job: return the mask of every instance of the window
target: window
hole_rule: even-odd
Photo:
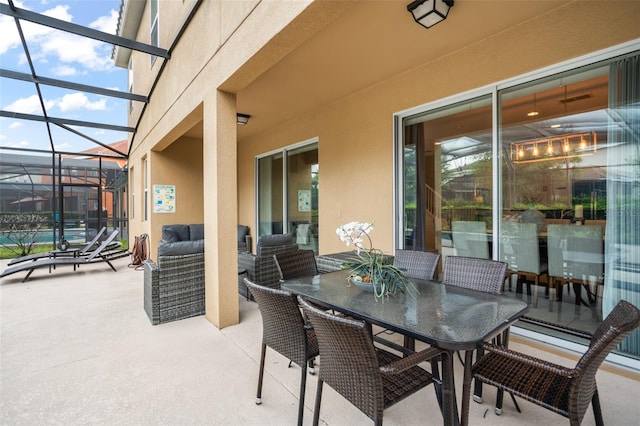
[[[130,207],[129,215],[130,215],[129,219],[134,219],[135,217],[135,190],[136,186],[135,179],[136,177],[135,173],[135,169],[132,165],[129,170],[129,178],[130,176],[129,184],[131,189],[130,194],[131,199],[130,199],[129,203]]]
[[[158,0],[150,0],[150,17],[151,21],[150,26],[150,45],[158,47],[159,45],[159,30],[158,26],[159,16],[158,10],[159,4]],[[150,55],[151,59],[151,64],[153,67],[156,57],[155,55]]]
[[[313,250],[318,254],[318,199],[319,179],[318,144],[314,141],[286,148],[280,151],[260,157],[256,161],[258,181],[257,202],[257,236],[286,233],[293,233],[295,240],[300,248]]]
[[[148,175],[149,171],[148,166],[148,160],[145,156],[142,161],[143,161],[143,168],[142,166],[143,172],[143,221],[147,222],[148,218],[148,201],[149,203],[148,194],[148,179],[149,181]]]
[[[401,117],[397,143],[398,179],[397,247],[421,250],[436,250],[444,256],[457,255],[492,258],[507,262],[512,275],[505,283],[505,294],[530,302],[529,316],[593,332],[621,298],[640,306],[640,192],[638,184],[640,180],[640,118],[637,112],[640,95],[637,79],[640,74],[640,54],[636,51],[583,65],[573,70],[566,66],[537,80],[519,78],[517,83],[487,89],[471,98],[450,104],[434,103],[434,107]],[[617,353],[622,364],[640,359],[640,331],[636,331],[621,343]],[[555,338],[552,331],[539,329],[522,332],[545,333]]]
[[[133,93],[133,61],[133,54],[132,54],[129,59],[128,68],[128,89],[129,93]],[[128,99],[128,104],[130,114],[133,108],[133,101]]]

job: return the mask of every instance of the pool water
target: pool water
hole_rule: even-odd
[[[64,232],[64,238],[71,243],[83,243],[87,241],[86,236],[86,228],[67,228]],[[50,229],[44,229],[38,230],[33,241],[37,244],[53,243],[53,230],[49,228]],[[0,238],[0,245],[7,246],[11,246],[16,245],[16,238],[22,234],[8,231],[2,231]],[[13,238],[6,237],[13,234]],[[58,234],[56,231],[56,235],[58,238]]]

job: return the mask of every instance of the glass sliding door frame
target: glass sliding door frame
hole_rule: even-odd
[[[627,43],[590,54],[507,80],[426,104],[397,113],[393,115],[394,137],[394,239],[396,248],[405,248],[405,217],[404,213],[405,193],[403,162],[405,145],[404,136],[405,119],[448,107],[454,104],[463,103],[482,96],[491,96],[492,100],[491,127],[492,151],[492,222],[491,231],[493,235],[501,235],[504,211],[503,186],[503,163],[506,153],[503,149],[503,139],[508,136],[502,134],[501,100],[498,96],[502,93],[531,86],[532,94],[545,88],[544,84],[550,84],[559,78],[571,79],[574,75],[579,77],[584,71],[609,64],[623,56],[639,54],[638,40]],[[515,325],[514,333],[534,339],[550,343],[562,348],[583,353],[587,347],[582,344]],[[637,353],[631,352],[627,356],[622,353],[614,353],[609,356],[609,361],[640,371],[640,360]],[[491,243],[493,259],[502,259],[500,238],[493,238]],[[605,257],[605,262],[609,262],[609,257]]]
[[[291,167],[295,166],[291,161],[292,157],[304,152],[311,151],[318,152],[318,138],[313,138],[308,140],[262,154],[256,157],[254,165],[255,171],[255,180],[254,184],[255,192],[255,233],[258,238],[263,235],[269,235],[275,233],[294,233],[294,241],[297,241],[301,248],[313,249],[317,253],[319,245],[317,227],[317,212],[318,206],[317,187],[314,191],[311,187],[308,193],[304,190],[302,196],[310,195],[309,202],[311,203],[309,213],[313,218],[315,210],[315,219],[302,220],[293,213],[292,205],[298,202],[299,193],[294,193],[295,189],[290,188],[291,180]],[[283,196],[278,197],[279,206],[271,206],[270,201],[272,200],[262,187],[261,177],[266,177],[265,172],[272,177],[273,172],[266,171],[261,168],[261,164],[270,158],[281,159],[281,170],[277,170],[283,178],[274,184],[281,185],[278,189]],[[282,218],[278,217],[276,227],[271,219],[271,228],[262,219],[266,217],[264,209],[269,208],[273,211],[274,207],[282,210]],[[305,208],[299,207],[299,212],[308,212]],[[311,169],[317,174],[317,167]],[[310,226],[302,226],[307,222]],[[291,198],[295,196],[295,201]]]

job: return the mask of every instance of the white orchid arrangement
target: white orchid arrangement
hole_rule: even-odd
[[[343,269],[351,268],[353,272],[348,278],[354,281],[360,281],[364,283],[370,283],[373,287],[375,298],[396,294],[398,290],[414,296],[418,293],[414,284],[408,280],[402,271],[388,262],[388,258],[381,250],[373,248],[370,234],[374,228],[374,224],[354,221],[344,224],[336,229],[336,233],[347,246],[354,245],[356,250],[355,260],[343,264]],[[366,238],[369,247],[362,245]]]
[[[340,239],[342,241],[346,243],[347,247],[351,244],[355,246],[358,253],[362,250],[366,250],[362,244],[364,234],[369,242],[369,249],[372,249],[372,242],[369,233],[373,231],[374,227],[374,223],[368,223],[353,221],[336,228],[336,232]]]

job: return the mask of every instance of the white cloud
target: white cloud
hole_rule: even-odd
[[[64,65],[60,65],[60,66],[53,68],[52,71],[54,75],[61,76],[73,76],[78,74],[76,68],[70,66]]]
[[[25,140],[21,140],[23,141],[15,142],[11,142],[7,144],[6,145],[6,146],[14,148],[25,148],[30,146],[32,144],[31,143]]]
[[[116,33],[118,17],[119,14],[116,10],[112,9],[109,15],[103,16],[98,18],[88,26],[98,30],[104,32],[115,35]]]
[[[78,92],[76,93],[64,95],[62,99],[58,105],[61,111],[70,111],[83,109],[90,110],[106,110],[106,99],[104,98],[94,102],[89,101],[89,99],[82,93]]]
[[[22,98],[17,100],[4,108],[7,111],[29,114],[38,113],[42,114],[42,108],[39,99],[37,95],[33,95],[26,98]],[[46,108],[49,109],[55,105],[55,101],[45,99],[44,102]]]
[[[22,122],[14,121],[8,126],[11,130],[12,129],[18,128],[23,126],[23,124]]]
[[[18,47],[21,43],[19,35],[16,28],[14,18],[6,15],[0,15],[0,28],[2,28],[2,36],[0,39],[0,55],[12,48]],[[22,1],[14,1],[14,5],[18,8],[25,8]],[[7,0],[0,0],[1,3],[8,4]]]
[[[51,55],[55,57],[60,61],[67,64],[77,62],[89,70],[96,71],[110,70],[114,66],[109,55],[108,49],[101,49],[101,43],[91,39],[82,37],[67,33],[54,33],[41,42],[41,55],[46,56]]]
[[[9,49],[14,48],[20,45],[20,38],[15,26],[13,18],[5,15],[0,15],[0,28],[2,28],[2,36],[0,39],[0,54],[3,54],[9,50]]]
[[[73,16],[67,12],[70,6],[66,5],[59,5],[51,9],[42,12],[43,15],[69,22],[72,22]]]
[[[71,146],[72,145],[68,142],[65,142],[61,143],[54,143],[54,146],[56,150],[68,150]]]
[[[113,69],[114,65],[110,58],[111,49],[109,45],[88,38],[82,37],[29,22],[23,21],[22,26],[25,37],[30,47],[32,58],[40,60],[46,60],[47,56],[52,56],[65,64],[77,63],[92,71],[101,71]],[[0,18],[0,26],[3,30],[0,39],[0,54],[21,45],[20,39],[15,26],[13,18],[3,15]],[[89,26],[115,35],[116,24],[118,16],[116,10],[111,10],[110,14],[97,19]],[[73,17],[69,12],[69,5],[59,5],[41,13],[44,15],[72,23]],[[23,8],[20,3],[15,3],[18,7]]]

